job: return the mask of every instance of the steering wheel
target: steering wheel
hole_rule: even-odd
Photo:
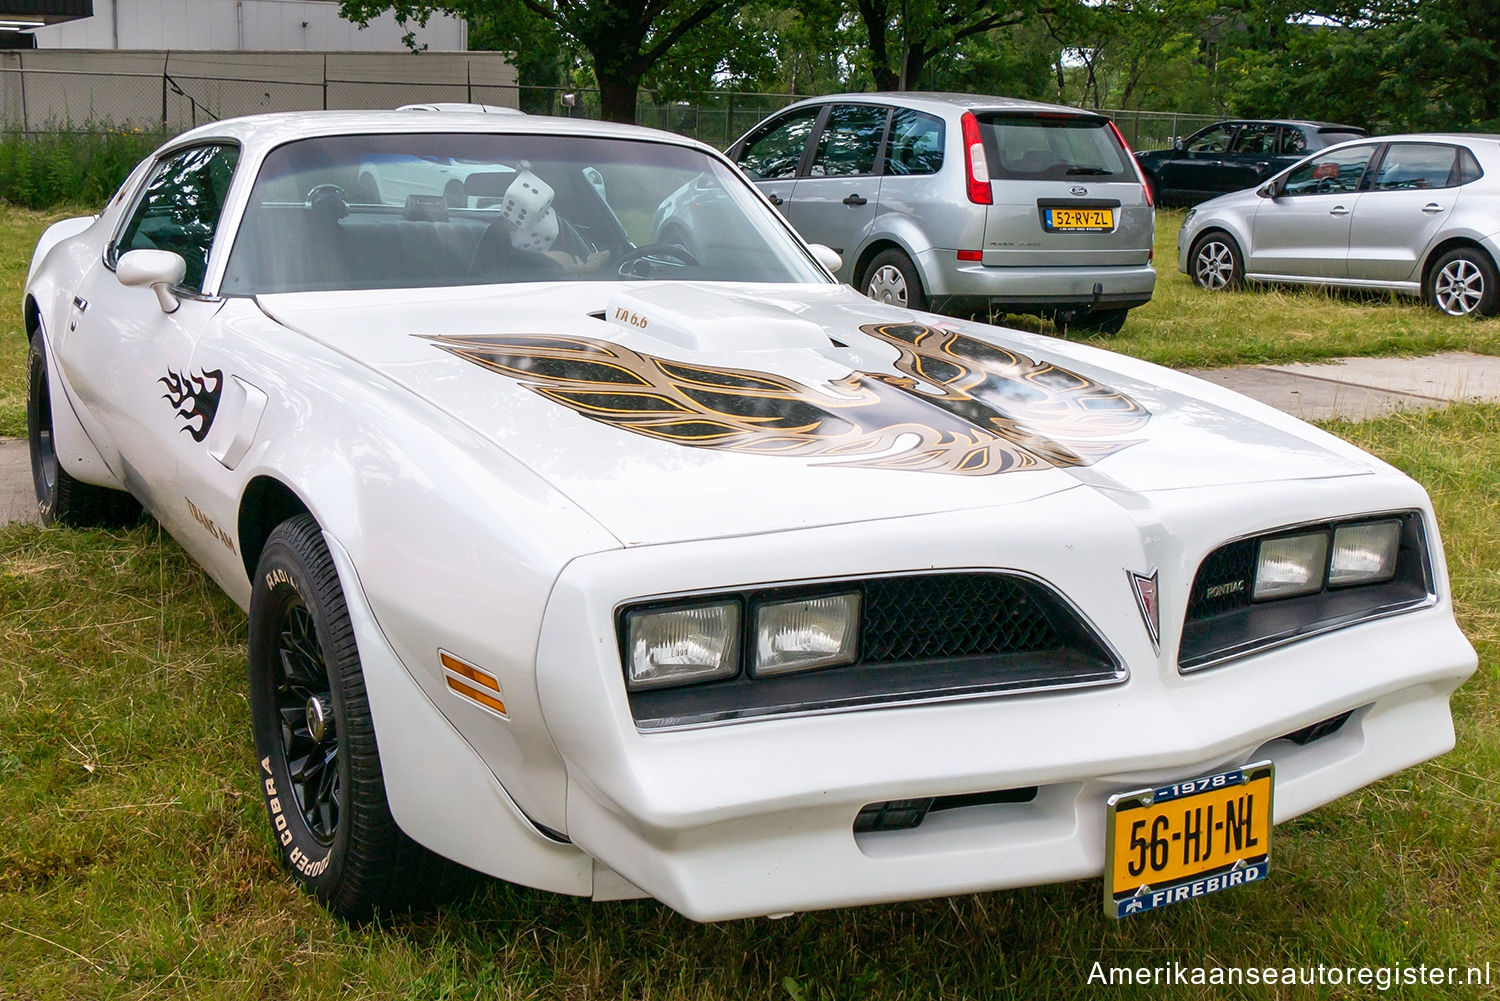
[[[679,266],[698,267],[702,264],[692,253],[677,244],[667,243],[650,243],[636,248],[624,254],[618,265],[617,273],[623,277],[647,277],[633,270],[634,265],[643,261],[658,259],[676,260]]]

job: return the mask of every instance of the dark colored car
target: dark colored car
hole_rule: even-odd
[[[1328,146],[1366,136],[1364,129],[1346,125],[1294,120],[1234,120],[1217,123],[1175,143],[1172,149],[1142,151],[1135,154],[1161,204],[1192,204],[1230,192],[1253,187],[1312,153]]]

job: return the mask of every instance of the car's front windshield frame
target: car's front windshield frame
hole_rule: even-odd
[[[216,289],[219,296],[454,287],[514,282],[679,280],[825,285],[833,281],[791,228],[727,160],[695,145],[557,131],[426,131],[354,132],[296,138],[272,147],[260,160],[233,226]],[[550,211],[562,228],[537,236],[511,225],[528,208]],[[425,165],[432,174],[406,185],[389,164]],[[527,188],[532,200],[513,198],[509,186],[524,172],[546,198]],[[701,240],[686,256],[671,251],[685,227]],[[384,187],[366,188],[365,167],[379,176],[382,159],[387,165]],[[493,253],[504,265],[480,269],[480,255]],[[448,172],[448,191],[422,192]],[[662,251],[638,260],[642,243],[658,245]],[[431,245],[413,249],[400,242],[419,238]],[[588,219],[574,226],[563,209]],[[564,262],[565,268],[540,260],[538,253]],[[337,237],[337,243],[317,243],[318,237]],[[431,262],[446,253],[442,267]]]

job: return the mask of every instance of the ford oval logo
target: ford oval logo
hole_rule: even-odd
[[[1084,196],[1088,194],[1087,187],[1075,185],[1070,188],[1070,193],[1075,196]]]

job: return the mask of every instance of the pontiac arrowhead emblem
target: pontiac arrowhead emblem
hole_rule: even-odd
[[[1148,576],[1132,571],[1126,570],[1138,607],[1155,650],[1160,651],[1159,627],[1158,572],[1154,567]]]

